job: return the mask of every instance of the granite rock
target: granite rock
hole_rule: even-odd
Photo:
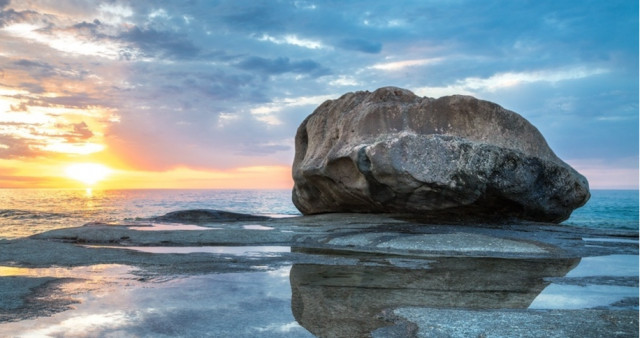
[[[417,96],[408,90],[386,86],[373,92],[364,91],[344,94],[340,99],[324,101],[298,128],[295,140],[296,151],[293,166],[293,202],[303,214],[312,214],[336,212],[402,213],[484,220],[518,219],[547,222],[560,222],[568,218],[574,209],[584,205],[590,196],[587,179],[555,155],[539,131],[523,117],[496,104],[468,96],[454,95],[436,99]]]

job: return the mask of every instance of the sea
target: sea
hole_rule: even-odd
[[[0,239],[15,239],[54,229],[80,226],[92,222],[115,223],[142,222],[147,218],[163,215],[172,211],[192,209],[213,209],[277,217],[287,217],[301,215],[291,201],[291,190],[98,190],[0,189]],[[571,217],[562,224],[591,228],[638,230],[639,220],[639,190],[591,190],[592,196],[586,205],[574,211]]]

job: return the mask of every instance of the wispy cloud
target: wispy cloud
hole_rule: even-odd
[[[377,54],[381,52],[382,48],[382,43],[377,41],[360,38],[346,38],[338,41],[337,45],[341,48],[347,50],[351,50],[366,53],[373,54]]]
[[[498,73],[486,78],[472,77],[468,77],[457,81],[450,85],[438,87],[423,87],[415,89],[417,94],[424,95],[439,96],[457,94],[463,94],[476,95],[483,92],[494,92],[530,83],[542,82],[551,84],[555,84],[562,81],[581,79],[610,72],[607,69],[599,68],[590,69],[583,66],[579,66],[560,69],[520,72],[512,72]]]
[[[387,62],[381,63],[377,63],[369,67],[373,69],[389,71],[396,71],[404,69],[410,67],[414,67],[428,65],[436,64],[442,61],[442,58],[428,58],[426,59],[418,59],[398,61]]]
[[[501,89],[528,83],[541,82],[547,82],[553,84],[562,81],[580,79],[609,72],[605,69],[599,68],[590,69],[583,66],[579,66],[566,69],[550,70],[545,70],[529,72],[515,72],[499,73],[488,78],[467,78],[461,81],[460,85],[465,88],[484,91],[495,91]]]
[[[266,75],[287,73],[308,74],[314,76],[319,76],[328,74],[331,71],[312,60],[295,60],[293,61],[286,57],[282,57],[271,59],[254,56],[245,59],[237,63],[236,66],[245,70],[255,71]]]
[[[279,38],[275,37],[265,34],[258,38],[261,41],[268,41],[277,44],[287,44],[295,46],[311,49],[328,49],[332,47],[324,45],[321,41],[309,39],[300,38],[296,35],[292,34],[283,36]]]
[[[18,23],[13,25],[5,26],[2,30],[11,36],[28,41],[45,45],[58,51],[64,53],[89,56],[95,56],[115,60],[120,57],[120,51],[124,46],[115,42],[106,40],[100,41],[96,41],[88,40],[80,36],[67,32],[63,32],[52,34],[42,29],[46,26],[37,25],[26,23]]]
[[[326,100],[335,99],[337,95],[320,95],[318,96],[311,96],[290,98],[276,99],[273,102],[255,107],[250,110],[251,114],[259,120],[271,125],[279,125],[283,122],[277,117],[277,113],[289,108],[295,107],[310,106],[314,107],[319,105]]]

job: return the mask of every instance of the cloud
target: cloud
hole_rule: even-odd
[[[89,139],[94,136],[94,134],[89,128],[87,124],[83,121],[83,122],[72,124],[73,130],[73,132],[66,136],[67,141],[72,141],[85,140]]]
[[[378,63],[368,67],[372,69],[391,71],[396,71],[401,70],[408,67],[412,67],[436,64],[443,60],[441,58],[432,58],[428,59],[417,59],[409,60]]]
[[[529,72],[509,72],[496,74],[488,78],[467,78],[461,81],[461,86],[472,90],[491,91],[495,91],[499,89],[517,86],[525,83],[540,82],[556,83],[562,81],[579,79],[609,72],[605,69],[597,68],[591,69],[581,66],[566,69],[552,70],[545,70]]]
[[[306,74],[316,77],[326,75],[331,72],[315,61],[309,60],[292,61],[286,57],[280,57],[273,59],[271,59],[253,56],[245,59],[237,63],[236,66],[242,69],[257,72],[268,75],[274,75],[287,73]]]
[[[284,110],[296,107],[305,107],[303,106],[314,107],[318,106],[324,101],[336,98],[338,95],[332,95],[306,96],[302,97],[286,98],[283,99],[277,98],[270,102],[251,109],[250,112],[257,120],[262,121],[270,125],[280,125],[284,123],[276,115]]]
[[[117,39],[130,43],[137,49],[139,49],[142,57],[146,57],[162,59],[166,58],[171,59],[192,59],[198,57],[201,51],[200,48],[195,45],[184,36],[175,33],[164,31],[157,31],[153,29],[142,29],[136,26],[120,34]]]
[[[17,105],[13,105],[11,104],[9,105],[11,113],[12,112],[26,112],[28,109],[26,102],[21,102]]]
[[[51,76],[55,74],[54,67],[44,62],[31,61],[26,59],[19,59],[21,60],[13,61],[13,65],[19,68],[30,70],[36,70],[35,73],[39,74],[38,77],[46,77]]]
[[[35,146],[39,145],[44,145],[42,142],[30,140],[25,138],[17,137],[0,133],[0,159],[30,158],[42,156],[44,153]]]
[[[376,42],[358,38],[347,38],[339,41],[338,46],[343,49],[348,50],[356,51],[365,53],[376,54],[380,53],[382,49],[382,45],[380,42]]]
[[[24,40],[43,45],[63,53],[97,57],[111,59],[118,59],[122,46],[111,40],[102,38],[100,39],[89,36],[78,35],[75,30],[63,29],[58,29],[50,23],[43,22],[36,24],[30,24],[21,23],[8,26],[4,28],[4,32],[15,38]]]
[[[41,94],[46,92],[45,88],[39,84],[37,83],[27,82],[23,82],[18,84],[18,88],[19,87],[24,90],[31,94]]]
[[[328,84],[331,86],[358,86],[362,85],[362,83],[352,76],[342,75],[340,75],[329,81]]]
[[[51,121],[26,118],[23,122],[19,122],[19,116],[17,122],[5,121],[0,121],[0,159],[23,158],[30,158],[47,156],[47,152],[54,153],[77,154],[89,154],[101,151],[104,149],[103,145],[88,141],[94,137],[94,133],[90,130],[88,125],[84,122],[68,124],[59,124],[51,125]]]
[[[11,24],[22,23],[33,23],[41,21],[46,21],[46,17],[41,15],[34,11],[29,10],[23,11],[16,11],[12,9],[3,9],[0,13],[0,28],[7,26]],[[6,3],[4,7],[8,6]]]
[[[498,73],[486,78],[470,77],[455,81],[455,83],[442,87],[426,87],[418,88],[414,91],[420,95],[442,96],[446,95],[463,94],[476,95],[483,92],[494,92],[531,83],[541,82],[553,84],[563,81],[580,79],[593,76],[607,73],[608,70],[601,68],[589,68],[582,66],[576,66],[562,69],[531,71]],[[400,63],[382,64],[378,69],[392,69],[396,67],[407,66],[406,63]]]
[[[300,47],[311,49],[324,49],[331,48],[323,44],[321,41],[301,38],[294,34],[286,35],[280,38],[273,37],[266,34],[264,34],[258,39],[261,41],[268,41],[279,45],[283,44],[287,44]]]
[[[287,21],[287,15],[291,12],[290,8],[276,4],[275,6],[271,4],[244,0],[246,1],[237,1],[232,4],[227,2],[223,2],[213,8],[214,12],[227,25],[234,28],[234,30],[256,32],[268,30],[279,30],[284,27]]]
[[[12,64],[14,69],[20,69],[28,72],[30,76],[37,80],[41,80],[45,78],[55,77],[57,76],[68,79],[83,80],[89,73],[85,70],[77,70],[67,64],[62,67],[57,67],[46,62],[40,61],[36,61],[25,59],[20,59],[12,62]]]
[[[113,25],[119,25],[127,22],[131,19],[134,14],[134,11],[131,7],[114,2],[115,3],[102,3],[98,6],[99,14],[99,20],[106,23]]]
[[[82,37],[88,40],[108,40],[110,37],[105,31],[109,30],[109,28],[104,26],[98,19],[94,19],[93,22],[89,22],[83,21],[68,27],[57,28],[58,31],[63,32]]]

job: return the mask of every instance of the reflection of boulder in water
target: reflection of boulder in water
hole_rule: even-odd
[[[353,337],[364,336],[376,329],[390,324],[378,316],[385,309],[410,306],[438,308],[480,308],[484,309],[501,308],[526,308],[549,283],[544,281],[543,277],[561,277],[577,265],[580,259],[532,259],[526,260],[483,258],[435,258],[429,269],[416,270],[393,267],[367,266],[342,266],[297,264],[292,267],[290,275],[292,291],[292,311],[297,321],[313,334],[322,337]]]

